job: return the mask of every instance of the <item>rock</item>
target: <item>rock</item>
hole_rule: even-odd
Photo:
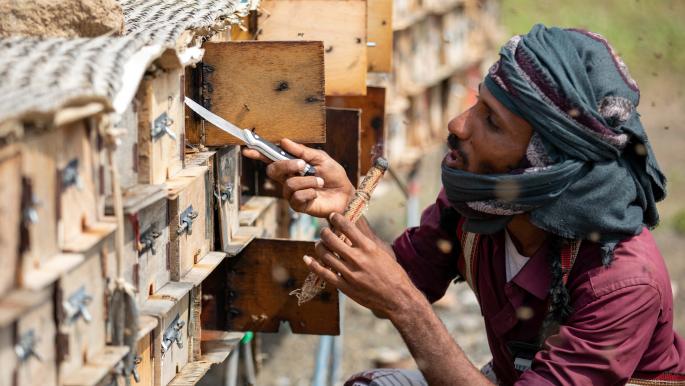
[[[14,35],[44,37],[94,37],[109,33],[120,35],[124,32],[124,19],[121,7],[115,0],[35,0],[31,1],[19,0],[0,0],[0,38]]]

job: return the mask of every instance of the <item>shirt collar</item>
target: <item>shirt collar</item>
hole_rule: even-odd
[[[547,258],[547,253],[549,249],[549,241],[545,242],[517,274],[510,280],[519,287],[540,299],[544,300],[548,295],[551,282],[551,275]]]

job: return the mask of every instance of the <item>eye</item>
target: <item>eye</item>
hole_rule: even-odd
[[[487,115],[486,116],[486,120],[488,124],[492,129],[496,130],[500,130],[500,127],[496,124],[495,124],[493,119],[492,118],[492,113],[488,111]]]

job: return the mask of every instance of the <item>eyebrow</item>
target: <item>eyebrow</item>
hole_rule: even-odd
[[[501,114],[482,98],[481,87],[482,89],[483,82],[478,83],[478,98],[481,102],[485,104],[492,114],[493,114],[498,118],[500,122],[504,121]]]

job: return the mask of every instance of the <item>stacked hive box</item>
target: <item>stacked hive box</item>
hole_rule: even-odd
[[[456,71],[478,62],[478,54],[463,58],[481,11],[455,3],[404,21],[410,7],[421,6],[421,2],[402,2],[395,15],[405,25],[393,33],[393,1],[387,0],[290,0],[258,1],[216,0],[119,0],[125,15],[126,35],[84,39],[53,39],[7,38],[0,42],[0,171],[4,180],[0,192],[0,209],[6,220],[0,243],[5,268],[0,276],[0,385],[104,385],[130,378],[142,385],[194,384],[213,364],[224,361],[241,336],[231,330],[275,331],[284,320],[297,332],[334,334],[339,331],[337,292],[328,290],[310,304],[298,309],[289,292],[299,287],[307,272],[300,255],[311,252],[312,242],[252,239],[288,236],[287,203],[254,194],[280,195],[280,189],[265,179],[263,166],[241,160],[239,142],[184,107],[185,96],[241,127],[248,128],[273,141],[286,137],[323,148],[342,163],[354,183],[370,167],[372,156],[406,154],[394,123],[408,114],[440,131],[444,94],[438,87],[423,91]],[[391,73],[393,60],[399,64],[390,78],[394,81],[372,86],[379,73]],[[412,127],[410,143],[423,145],[426,130]],[[385,125],[387,102],[393,110],[388,145]],[[420,70],[428,56],[435,71]],[[453,89],[459,90],[460,78],[453,78]]]
[[[457,0],[396,1],[394,31],[395,37],[394,61],[397,65],[389,79],[376,79],[375,83],[388,84],[388,136],[387,153],[391,164],[396,167],[411,166],[429,147],[445,143],[447,121],[473,103],[475,90],[480,79],[487,55],[491,55],[499,31],[496,24],[497,1]]]

